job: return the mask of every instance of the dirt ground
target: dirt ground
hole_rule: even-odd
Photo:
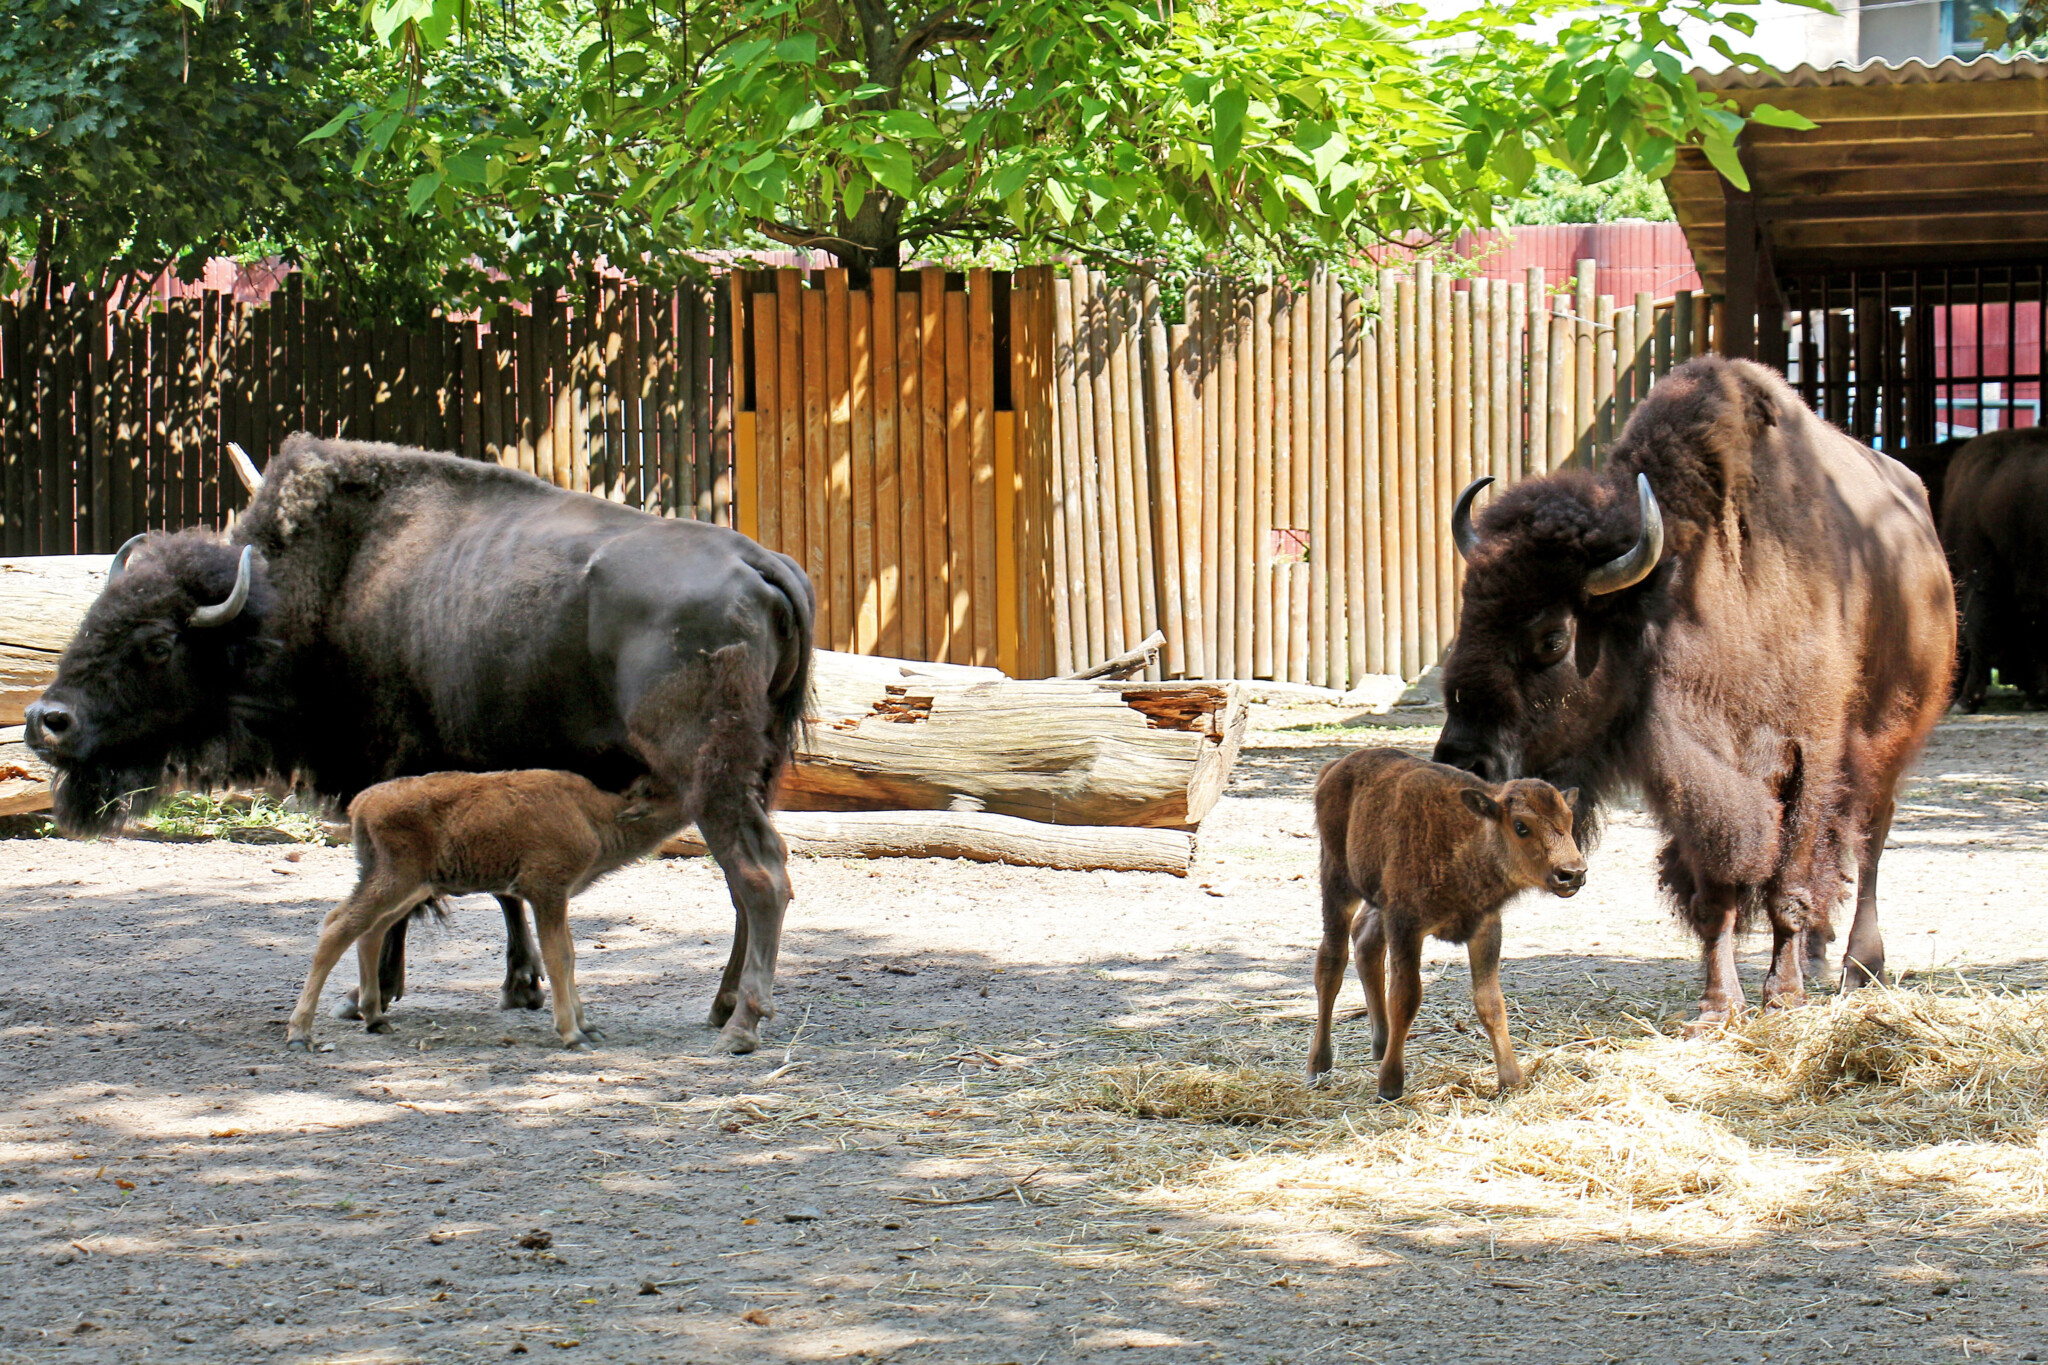
[[[1103,1102],[1105,1074],[1221,1058],[1241,1077],[1293,1078],[1305,1058],[1315,911],[1308,792],[1320,764],[1364,743],[1428,747],[1436,716],[1413,712],[1347,728],[1334,708],[1263,708],[1228,795],[1204,828],[1195,876],[1071,873],[938,862],[799,860],[774,1019],[756,1056],[714,1059],[703,1023],[732,919],[717,871],[700,859],[629,868],[576,903],[579,979],[608,1044],[593,1055],[560,1052],[545,1014],[496,1010],[503,930],[488,899],[462,901],[447,929],[417,932],[396,1032],[376,1037],[322,1014],[322,1054],[286,1056],[282,1035],[321,917],[353,881],[347,849],[0,840],[0,1040],[0,1362],[601,1360],[1182,1361],[1909,1361],[2048,1358],[2044,1149],[2025,1134],[1983,1139],[1985,1180],[1967,1202],[1959,1178],[1912,1175],[1972,1135],[1871,1138],[1889,1173],[1829,1212],[1768,1216],[1681,1190],[1664,1204],[1547,1168],[1402,1191],[1403,1167],[1381,1164],[1371,1199],[1273,1162],[1352,1159],[1392,1131],[1414,1162],[1443,1159],[1454,1131],[1497,1115],[1485,1050],[1469,1020],[1462,949],[1434,947],[1408,1102],[1356,1105],[1317,1130],[1138,1118]],[[1884,930],[1906,991],[2039,990],[2048,863],[2048,716],[1954,717],[1921,763],[1885,863]],[[1691,950],[1652,891],[1653,832],[1623,812],[1594,857],[1585,894],[1510,908],[1504,980],[1523,1052],[1644,1047],[1682,1071],[1721,1054],[1665,1035],[1697,990]],[[1766,1119],[1717,1128],[1728,1161],[1764,1169],[1836,1170],[1846,1148],[1810,1151]],[[1339,1066],[1355,1076],[1367,1048],[1363,1020],[1339,1028]],[[1642,1161],[1655,1162],[1660,1129],[1642,1129]],[[1282,1169],[1255,1192],[1239,1177]]]

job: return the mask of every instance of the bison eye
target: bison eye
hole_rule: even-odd
[[[1530,833],[1529,828],[1524,821],[1517,819],[1513,826],[1515,834],[1519,837],[1528,837]]]
[[[1567,651],[1571,643],[1571,631],[1566,627],[1561,626],[1545,633],[1538,642],[1536,649],[1536,657],[1539,664],[1547,667],[1561,659]]]
[[[142,652],[147,660],[154,663],[160,663],[169,659],[174,651],[174,642],[170,636],[155,636],[143,643]]]

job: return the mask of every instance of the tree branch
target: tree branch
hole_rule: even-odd
[[[943,21],[928,24],[907,37],[898,49],[896,61],[899,73],[927,49],[936,43],[954,41],[982,41],[990,35],[986,24],[968,21]]]
[[[840,236],[757,218],[754,224],[755,230],[768,238],[799,249],[825,249],[837,255],[864,250],[858,244]]]

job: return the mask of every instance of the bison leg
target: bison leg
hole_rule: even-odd
[[[363,933],[356,944],[359,972],[359,989],[358,1002],[366,1033],[387,1033],[393,1029],[387,1018],[388,1002],[382,996],[382,965],[384,943],[391,932],[401,931],[414,906],[413,902],[401,901],[396,908],[386,910]]]
[[[1522,1087],[1524,1074],[1513,1052],[1499,979],[1499,968],[1502,933],[1500,917],[1497,911],[1487,918],[1467,944],[1475,1011],[1490,1041],[1496,1064],[1499,1090],[1504,1093]]]
[[[1388,1034],[1387,1025],[1384,918],[1379,910],[1369,906],[1356,919],[1354,925],[1354,960],[1365,996],[1371,1035],[1371,1060],[1378,1064],[1385,1055]]]
[[[304,1052],[312,1047],[312,1023],[324,984],[340,957],[391,910],[394,904],[403,904],[405,890],[387,883],[363,883],[325,918],[308,977],[288,1022],[287,1049]]]
[[[738,984],[745,960],[748,940],[748,921],[746,912],[735,896],[735,926],[733,940],[726,965],[708,1017],[708,1026],[721,1030],[730,1018],[738,1001]]]
[[[587,1027],[584,1009],[574,978],[574,942],[567,924],[567,900],[556,891],[534,897],[533,908],[539,935],[540,947],[553,997],[553,1015],[558,1034],[567,1049],[586,1050],[601,1039],[601,1035]]]
[[[523,902],[517,896],[497,895],[507,929],[507,970],[501,990],[500,1008],[536,1010],[545,1006],[546,998],[541,986],[542,967],[540,954],[530,930]]]
[[[1422,934],[1398,932],[1387,936],[1386,1041],[1378,1079],[1378,1096],[1387,1101],[1399,1099],[1405,1090],[1405,1043],[1420,1002],[1422,990],[1420,968]]]
[[[1970,583],[1962,587],[1960,635],[1963,671],[1955,689],[1956,705],[1965,712],[1975,713],[1981,709],[1989,684],[1991,668],[1989,645],[1992,635],[1992,605],[1989,594],[1978,584]]]
[[[1807,1003],[1803,978],[1803,964],[1806,957],[1806,931],[1788,926],[1781,921],[1774,923],[1774,945],[1772,963],[1763,985],[1763,1006],[1767,1009],[1796,1008]]]
[[[395,923],[386,935],[378,955],[381,998],[387,1008],[403,996],[405,984],[405,947],[406,931],[410,920],[409,916]],[[360,989],[351,987],[333,1013],[337,1019],[360,1020],[364,1017],[360,1007]]]
[[[718,1049],[744,1055],[759,1047],[759,1022],[773,1016],[773,981],[783,920],[791,892],[786,869],[786,847],[758,798],[751,793],[700,815],[699,830],[726,879],[738,918],[744,922],[744,949],[737,929],[733,959],[740,962],[731,1006],[717,1045]]]
[[[1892,783],[1887,783],[1882,796],[1874,804],[1865,831],[1858,861],[1858,881],[1855,912],[1845,952],[1842,981],[1843,989],[1852,989],[1883,981],[1885,954],[1878,922],[1877,892],[1879,863],[1896,809]]]
[[[1747,1004],[1737,970],[1735,952],[1740,903],[1739,889],[1717,884],[1699,890],[1688,910],[1695,931],[1701,939],[1704,986],[1697,1017],[1687,1028],[1687,1036],[1696,1036],[1736,1017]]]
[[[1323,936],[1315,959],[1314,974],[1318,1000],[1318,1014],[1308,1066],[1308,1077],[1312,1082],[1329,1070],[1334,1058],[1332,1023],[1335,1001],[1340,990],[1347,962],[1352,918],[1359,902],[1341,882],[1326,876],[1323,889]]]

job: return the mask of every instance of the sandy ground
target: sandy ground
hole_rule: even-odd
[[[383,1037],[322,1016],[323,1054],[286,1056],[282,1033],[320,918],[353,881],[347,850],[26,839],[0,840],[0,917],[9,936],[0,1017],[0,1361],[450,1361],[539,1355],[567,1360],[1222,1361],[1905,1361],[2048,1358],[2047,1228],[2027,1219],[1734,1226],[1684,1239],[1560,1222],[1550,1232],[1484,1200],[1399,1216],[1212,1209],[1118,1161],[1132,1123],[1067,1103],[1102,1066],[1223,1046],[1292,1074],[1306,1053],[1310,956],[1318,931],[1307,793],[1319,765],[1349,748],[1388,740],[1421,750],[1434,738],[1427,713],[1345,730],[1340,711],[1263,708],[1230,792],[1204,830],[1194,877],[1068,873],[935,862],[799,861],[774,1019],[756,1056],[711,1059],[703,1020],[732,921],[720,878],[703,859],[629,868],[576,903],[579,979],[608,1044],[594,1055],[561,1053],[544,1014],[496,1010],[502,928],[488,899],[462,901],[448,929],[414,934],[410,991]],[[1885,865],[1885,925],[1893,969],[2032,989],[2042,978],[2041,888],[2048,883],[2048,716],[1953,718],[1923,760]],[[1684,1014],[1696,990],[1692,952],[1652,893],[1653,832],[1624,812],[1597,853],[1582,897],[1512,907],[1503,980],[1518,1019],[1552,1006],[1631,1020]],[[1469,1018],[1462,950],[1438,946],[1413,1058],[1491,1080]],[[1364,1058],[1361,1020],[1339,1030],[1339,1067]],[[1190,1129],[1139,1123],[1154,1146]]]

